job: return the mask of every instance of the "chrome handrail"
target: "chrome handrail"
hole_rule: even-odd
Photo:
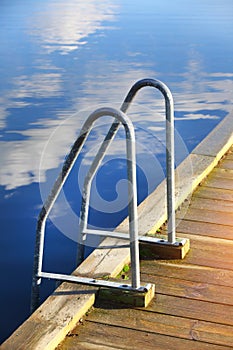
[[[111,108],[102,108],[95,111],[90,115],[84,124],[78,137],[74,144],[52,189],[39,215],[37,223],[35,251],[34,258],[31,309],[33,311],[39,306],[41,278],[47,278],[64,281],[128,290],[135,290],[140,292],[144,292],[150,288],[149,284],[141,288],[140,283],[139,252],[139,241],[145,242],[152,239],[153,243],[161,244],[159,239],[154,238],[138,237],[137,202],[136,169],[135,135],[133,125],[131,121],[125,113],[128,109],[137,92],[143,87],[150,86],[158,89],[163,95],[165,99],[166,125],[166,159],[167,181],[167,206],[168,228],[168,240],[163,242],[162,244],[177,245],[175,229],[175,192],[174,169],[174,110],[172,94],[166,85],[159,80],[149,79],[144,79],[137,82],[132,86],[119,110]],[[131,286],[108,281],[102,281],[88,278],[44,272],[42,270],[45,234],[45,224],[48,216],[70,172],[78,157],[95,121],[102,116],[111,116],[115,118],[89,169],[84,181],[80,219],[80,232],[81,240],[79,241],[78,260],[79,263],[84,259],[84,241],[88,233],[116,237],[116,234],[105,231],[91,230],[87,229],[91,185],[93,178],[101,163],[120,125],[124,125],[126,136],[127,168],[128,172],[129,190],[128,198],[129,216],[130,249],[131,263],[132,282]],[[116,233],[119,237],[125,239],[125,234]]]
[[[111,108],[101,108],[90,114],[83,126],[80,133],[71,150],[56,181],[43,207],[40,212],[37,223],[36,240],[34,259],[32,291],[31,310],[33,311],[39,306],[41,278],[47,278],[70,281],[70,276],[44,272],[42,271],[44,244],[45,238],[45,226],[46,220],[65,182],[93,126],[93,123],[102,116],[112,116],[124,127],[126,136],[126,145],[128,177],[129,184],[128,185],[129,190],[128,196],[130,245],[130,252],[132,271],[132,282],[131,286],[132,290],[145,291],[140,285],[139,251],[138,236],[137,203],[136,167],[135,133],[133,125],[130,119],[122,111]],[[73,277],[76,283],[90,284],[98,286],[103,286],[103,281],[99,281],[91,279],[78,277]],[[115,283],[109,283],[117,288],[125,289],[127,286]],[[84,192],[83,196],[88,195]]]
[[[176,244],[175,210],[175,193],[174,158],[175,160],[174,151],[174,106],[172,94],[168,87],[161,81],[153,79],[143,79],[138,81],[131,87],[120,108],[120,110],[126,113],[132,101],[137,93],[141,88],[149,86],[158,89],[163,95],[165,99],[166,127],[166,160],[167,182],[166,180],[167,188],[167,213],[168,223],[167,227],[168,237],[168,243],[172,244]],[[91,186],[92,181],[106,153],[118,130],[120,124],[116,119],[112,124],[94,159],[85,178],[84,183],[81,208],[81,221],[80,230],[81,236],[87,228],[89,203]],[[83,234],[84,237],[81,237],[81,243],[78,248],[77,259],[77,264],[80,264],[84,259],[84,245],[85,235]]]

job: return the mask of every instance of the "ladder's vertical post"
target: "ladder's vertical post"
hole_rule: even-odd
[[[85,244],[86,236],[84,232],[87,227],[88,221],[88,216],[90,200],[91,183],[108,149],[118,130],[121,123],[116,118],[108,132],[97,153],[91,165],[85,178],[83,187],[81,207],[80,214],[79,237],[77,254],[76,265],[79,266],[83,262],[85,253]]]
[[[82,198],[80,214],[79,232],[78,245],[76,262],[76,266],[78,266],[83,262],[85,254],[85,248],[86,234],[84,234],[84,230],[87,228],[88,216],[89,206],[88,208],[89,203],[90,193],[90,183],[88,183],[86,188],[84,184],[84,188],[82,194]]]
[[[85,178],[82,196],[82,200],[80,220],[80,234],[79,249],[77,255],[77,263],[80,264],[84,258],[84,244],[86,237],[85,229],[87,229],[88,221],[88,217],[91,183],[95,174],[98,169],[105,154],[121,124],[123,125],[126,133],[127,168],[128,176],[128,198],[130,245],[130,249],[132,273],[132,287],[137,289],[140,285],[140,277],[139,254],[138,229],[137,214],[137,196],[136,173],[136,159],[135,138],[135,134],[133,125],[129,118],[121,111],[114,110],[114,109],[109,108],[107,109],[101,109],[97,110],[90,115],[89,118],[97,119],[103,115],[110,115],[116,118],[113,123],[98,152],[95,157],[91,166]]]
[[[168,227],[168,241],[173,244],[176,240],[175,225],[175,191],[174,168],[174,106],[171,92],[165,84],[158,80],[152,79],[142,79],[133,85],[122,104],[120,110],[125,113],[128,109],[137,92],[143,87],[150,86],[160,90],[165,98],[166,110],[166,159],[167,181],[167,205]],[[116,118],[109,130],[101,146],[96,155],[85,180],[82,198],[80,225],[80,242],[77,257],[78,266],[84,259],[84,249],[85,235],[83,235],[83,231],[87,226],[88,211],[90,192],[90,184],[100,164],[118,129],[119,129],[120,123]]]
[[[84,258],[84,244],[86,237],[85,230],[87,229],[88,221],[88,217],[91,183],[95,174],[98,169],[105,154],[122,122],[125,129],[126,135],[127,162],[128,182],[128,193],[129,222],[130,242],[130,249],[132,272],[132,287],[137,289],[140,285],[139,249],[138,234],[137,209],[137,197],[136,174],[136,161],[135,138],[135,134],[133,125],[127,116],[121,113],[124,112],[111,109],[101,109],[94,112],[90,117],[99,118],[104,112],[115,117],[115,119],[96,156],[85,178],[82,196],[82,200],[80,220],[80,235],[79,248],[77,256],[77,263],[80,264]]]
[[[168,89],[167,89],[165,97],[166,105],[166,159],[167,181],[167,212],[168,224],[167,228],[168,232],[168,242],[172,244],[175,243],[176,239],[175,215],[175,170],[174,172],[175,167],[175,163],[174,140],[174,107],[172,95]]]
[[[166,160],[167,182],[167,206],[168,228],[168,242],[172,244],[176,241],[175,214],[175,174],[174,170],[175,166],[174,139],[174,107],[173,98],[171,92],[167,86],[162,82],[158,80],[152,79],[143,79],[138,81],[132,86],[125,99],[122,105],[121,110],[126,112],[136,94],[141,88],[149,86],[153,87],[159,90],[163,95],[165,99],[166,115]]]
[[[46,217],[46,211],[45,207],[43,207],[37,222],[36,239],[35,249],[34,256],[33,277],[32,282],[31,309],[31,313],[33,312],[39,307],[40,303],[40,290],[41,278],[39,277],[38,276],[42,269],[43,254],[44,246],[45,224],[44,217]]]
[[[44,246],[45,228],[45,224],[48,216],[63,186],[77,158],[90,131],[88,123],[85,123],[82,129],[78,138],[73,145],[69,154],[64,164],[60,173],[57,178],[49,195],[43,207],[40,212],[37,222],[36,238],[34,258],[33,273],[32,289],[31,300],[31,312],[36,310],[40,303],[40,287],[41,279],[40,275],[42,271],[43,257]]]
[[[130,246],[131,269],[132,277],[132,288],[140,288],[140,276],[139,253],[138,228],[137,205],[137,194],[136,171],[136,159],[135,138],[135,134],[134,129],[132,124],[126,126],[130,129],[126,132],[127,152],[127,159],[128,185],[128,197],[129,219]]]

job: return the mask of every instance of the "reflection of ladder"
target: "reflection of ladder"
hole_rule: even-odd
[[[37,223],[36,241],[34,263],[31,308],[33,312],[39,305],[40,284],[42,278],[72,282],[82,284],[119,289],[130,291],[144,292],[150,289],[150,285],[140,286],[139,249],[139,241],[158,244],[174,246],[186,244],[184,240],[176,241],[175,232],[175,202],[174,175],[174,121],[173,100],[170,90],[162,82],[151,79],[145,79],[138,82],[131,88],[122,105],[120,110],[109,108],[98,109],[89,116],[83,126],[79,136],[74,144],[52,189],[39,215]],[[92,128],[95,121],[104,116],[111,116],[115,119],[91,166],[85,179],[82,197],[82,202],[80,220],[80,234],[81,238],[79,243],[78,258],[78,263],[82,262],[84,258],[84,251],[86,236],[89,234],[96,234],[100,236],[108,236],[122,239],[126,239],[130,241],[130,255],[131,261],[132,281],[131,285],[122,284],[114,282],[63,274],[42,272],[46,220],[85,142]],[[137,202],[136,171],[135,140],[135,135],[133,125],[131,121],[125,113],[138,90],[146,86],[151,86],[160,90],[164,96],[166,105],[166,157],[167,179],[167,205],[168,227],[168,240],[162,240],[154,238],[142,236],[138,237]],[[128,187],[129,237],[124,233],[95,230],[91,230],[87,229],[90,193],[92,180],[102,161],[120,125],[124,126],[126,137]]]

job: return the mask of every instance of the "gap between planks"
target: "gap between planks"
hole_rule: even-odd
[[[204,321],[191,318],[181,317],[171,315],[163,314],[156,312],[148,311],[143,312],[139,309],[114,309],[114,304],[112,310],[110,305],[106,305],[106,309],[96,309],[89,315],[87,319],[89,322],[93,322],[131,329],[171,336],[184,339],[197,340],[210,343],[215,339],[215,344],[222,345],[226,345],[233,344],[233,327],[211,322]],[[126,313],[127,315],[127,323],[126,320]]]
[[[147,350],[156,349],[167,350],[169,345],[169,350],[183,350],[188,348],[190,350],[205,350],[209,349],[214,350],[222,350],[230,347],[199,341],[197,342],[199,335],[198,331],[191,333],[193,340],[171,336],[163,335],[157,333],[140,330],[136,330],[124,327],[93,322],[87,322],[84,323],[84,327],[78,326],[72,333],[74,336],[67,338],[66,345],[66,349],[71,349],[73,348],[67,345],[75,344],[77,349],[77,341],[75,334],[77,334],[79,342],[78,343],[78,348],[81,349],[80,344],[86,344],[82,349],[87,349],[89,348],[87,344],[93,344],[114,347],[118,349],[132,350],[133,349],[142,349]],[[126,322],[126,316],[123,321]]]

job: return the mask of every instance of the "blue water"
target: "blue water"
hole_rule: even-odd
[[[194,0],[190,1],[126,0],[0,0],[0,71],[1,75],[0,90],[0,136],[1,156],[0,179],[1,230],[0,239],[0,273],[1,277],[0,300],[1,305],[0,330],[0,343],[29,315],[31,279],[35,236],[36,219],[43,202],[59,171],[66,155],[88,113],[97,107],[110,105],[118,108],[130,87],[136,80],[148,77],[160,79],[170,87],[175,100],[175,118],[177,151],[176,158],[177,164],[232,110],[233,72],[233,5],[232,0]],[[71,272],[75,263],[77,227],[80,204],[80,193],[84,175],[110,120],[106,118],[95,127],[80,159],[70,177],[59,200],[50,216],[47,226],[45,258],[45,269],[63,272]],[[136,129],[139,191],[139,202],[164,178],[164,103],[159,93],[148,88],[139,93],[129,111]],[[127,213],[125,198],[126,181],[124,139],[122,130],[106,157],[94,184],[90,222],[95,227],[115,227]],[[47,282],[42,285],[44,299],[53,286]]]

